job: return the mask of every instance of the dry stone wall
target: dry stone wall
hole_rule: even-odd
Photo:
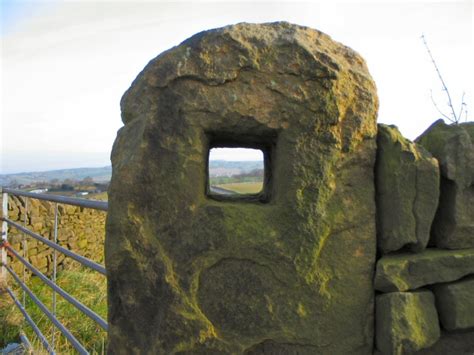
[[[106,240],[109,283],[109,353],[218,354],[470,354],[474,353],[474,123],[450,125],[437,121],[414,143],[404,138],[395,126],[375,125],[378,96],[362,57],[318,31],[285,23],[241,24],[200,33],[153,59],[135,80],[121,101],[124,126],[119,132],[112,153],[113,170]],[[213,198],[206,188],[208,149],[225,146],[263,149],[266,169],[264,193],[252,199],[230,200]]]
[[[394,126],[379,125],[376,174],[378,227],[378,247],[381,256],[377,262],[374,286],[376,293],[376,350],[382,354],[404,354],[409,353],[432,354],[472,354],[474,350],[474,141],[474,122],[457,125],[447,125],[441,120],[436,122],[413,143],[402,137]]]
[[[105,213],[101,211],[68,205],[58,204],[58,244],[81,255],[100,263],[104,260]],[[24,255],[23,240],[27,240],[27,258],[30,263],[44,273],[49,275],[53,269],[53,250],[43,243],[18,231],[16,228],[10,227],[8,233],[8,241],[20,255]],[[54,203],[28,198],[28,209],[26,215],[26,227],[36,233],[50,240],[54,240]],[[24,226],[25,216],[25,197],[9,196],[9,218]],[[57,258],[59,270],[70,265],[75,262],[58,251]],[[23,265],[17,260],[9,257],[9,263],[20,276],[23,272]]]
[[[440,119],[426,130],[417,140],[418,145],[423,146],[439,161],[441,177],[441,189],[440,203],[437,211],[432,230],[433,238],[432,245],[441,248],[451,249],[474,248],[474,137],[474,122],[462,123],[458,125],[447,125]]]
[[[113,175],[110,192],[110,212],[107,218],[107,258],[109,305],[109,353],[114,354],[435,354],[474,354],[474,122],[450,126],[438,120],[413,143],[403,137],[395,126],[377,125],[375,121],[378,106],[375,87],[361,56],[318,31],[285,23],[259,25],[241,24],[201,33],[153,59],[139,75],[122,100],[122,115],[125,126],[120,130],[112,153]],[[243,146],[265,150],[267,175],[263,194],[253,198],[236,200],[214,199],[206,189],[206,167],[210,147]],[[59,205],[59,244],[98,262],[103,262],[105,212]],[[54,204],[30,199],[26,215],[24,198],[10,198],[10,219],[22,223],[26,216],[27,227],[49,239],[53,238]],[[47,275],[52,269],[52,250],[28,237],[28,260]],[[11,228],[9,239],[14,248],[22,253],[22,235]],[[59,267],[67,267],[67,260],[59,253]],[[13,260],[13,268],[20,274],[22,266]]]
[[[395,126],[389,126],[379,123],[377,142],[377,160],[376,179],[377,183],[378,235],[377,243],[379,251],[384,254],[405,248],[414,251],[421,251],[425,249],[429,241],[431,225],[437,208],[439,197],[439,182],[440,178],[438,162],[428,151],[404,138]]]

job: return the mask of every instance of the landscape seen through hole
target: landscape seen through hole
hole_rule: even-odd
[[[209,155],[209,186],[211,194],[228,195],[240,195],[257,194],[261,192],[263,188],[264,174],[264,161],[263,152],[257,149],[243,148],[211,148]]]

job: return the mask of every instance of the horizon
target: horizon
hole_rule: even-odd
[[[16,175],[27,174],[37,174],[53,172],[68,171],[72,170],[91,169],[102,169],[109,168],[113,167],[109,163],[109,165],[93,167],[94,166],[87,166],[67,168],[54,169],[50,170],[32,171],[22,171],[10,173],[1,173],[0,176]],[[221,159],[210,159],[210,161],[217,162],[233,162],[237,163],[258,162],[263,161],[263,159],[225,159],[219,158]]]
[[[78,166],[67,166],[58,168],[54,168],[43,170],[24,170],[12,171],[4,172],[0,170],[0,176],[25,174],[42,173],[57,171],[66,170],[92,169],[96,168],[96,169],[112,167],[112,164],[109,160],[108,164],[94,164]],[[209,158],[210,161],[225,161],[242,162],[259,161],[263,161],[263,155],[257,155],[261,158],[240,159],[236,156],[232,156],[228,159],[220,158],[214,158],[210,153]],[[214,149],[224,150],[233,149],[240,149],[238,148],[211,148]],[[425,130],[416,136],[417,137],[421,135],[431,124],[425,128]],[[256,150],[258,149],[239,148],[246,150]],[[434,123],[435,121],[431,122]]]
[[[298,2],[268,2],[208,3],[197,1],[164,3],[155,1],[142,2],[139,7],[133,2],[42,0],[34,1],[3,0],[1,4],[1,119],[0,175],[105,166],[110,165],[110,152],[118,129],[122,127],[119,103],[122,95],[145,65],[159,54],[201,31],[241,22],[263,22],[286,21],[322,31],[362,55],[376,84],[380,103],[377,122],[396,125],[404,136],[412,141],[440,117],[430,98],[430,90],[443,111],[445,99],[438,77],[420,38],[424,34],[452,96],[455,108],[459,108],[462,91],[466,92],[465,102],[472,104],[473,84],[472,80],[474,4],[468,0],[456,1],[382,2],[372,3],[353,1],[341,3],[328,1]]]
[[[108,166],[88,167],[85,166],[81,167],[65,168],[48,170],[34,171],[23,171],[11,173],[0,174],[0,176],[16,175],[27,174],[39,174],[51,172],[56,172],[73,170],[90,169],[102,169],[107,168],[112,166],[110,165],[106,165]]]

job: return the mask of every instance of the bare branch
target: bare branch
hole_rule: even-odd
[[[439,113],[445,118],[451,122],[453,122],[454,123],[455,121],[446,115],[440,110],[435,101],[433,97],[432,90],[430,90],[430,97],[433,104]]]
[[[460,111],[458,115],[459,119],[461,119],[464,107],[466,105],[464,101],[465,93],[466,92],[463,92],[461,100],[461,104]]]
[[[425,38],[424,34],[422,34],[421,38],[425,46],[428,53],[437,73],[442,85],[443,89],[446,93],[448,100],[448,105],[452,111],[451,114],[454,117],[450,121],[457,124],[459,121],[460,117],[457,117],[454,108],[449,91],[446,85],[438,67]],[[445,116],[446,117],[447,116],[443,114],[443,116]]]

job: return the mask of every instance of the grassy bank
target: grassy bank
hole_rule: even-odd
[[[215,186],[238,193],[243,194],[252,194],[259,193],[262,189],[263,183],[261,182],[243,182],[239,183],[234,183],[220,184]]]
[[[77,267],[73,269],[61,271],[58,275],[57,282],[60,287],[105,319],[107,318],[106,286],[106,277],[87,269]],[[56,311],[57,317],[87,349],[91,354],[101,354],[105,352],[106,332],[59,295],[56,295],[57,305]],[[19,331],[23,330],[34,345],[35,350],[41,351],[41,346],[33,331],[11,300],[7,293],[0,295],[0,348],[9,343],[18,341]],[[30,298],[26,295],[26,309],[50,343],[54,334],[56,341],[57,354],[71,354],[75,352],[72,346],[67,340],[52,324]],[[51,289],[35,276],[27,282],[28,286],[41,301],[51,310],[53,293]],[[14,289],[18,299],[22,302],[23,292],[13,285],[11,278],[9,283]]]

